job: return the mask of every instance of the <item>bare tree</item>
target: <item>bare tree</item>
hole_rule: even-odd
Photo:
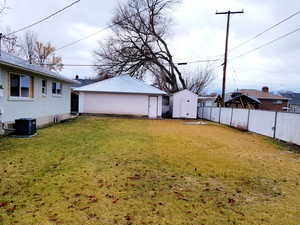
[[[60,71],[64,68],[64,64],[62,62],[62,58],[54,55],[51,55],[53,56],[47,58],[47,64],[41,65],[44,66],[50,70]]]
[[[15,55],[19,55],[20,53],[20,49],[18,47],[17,41],[17,37],[15,36],[9,37],[9,38],[4,36],[2,39],[2,49],[0,49],[8,53]]]
[[[49,69],[50,70],[61,71],[63,68],[62,58],[53,54],[55,51],[55,47],[53,47],[49,41],[47,44],[45,44],[39,41],[37,41],[37,36],[34,32],[30,31],[29,31],[27,32],[26,32],[22,41],[20,45],[17,45],[21,47],[22,56],[31,64],[35,64],[40,65]]]
[[[4,35],[2,35],[2,41],[1,50],[10,54],[17,56],[21,56],[23,53],[21,47],[21,46],[19,43],[19,37],[14,34],[12,34],[8,36],[7,34],[11,33],[13,31],[9,28],[11,27],[6,27],[6,29]]]
[[[44,65],[46,63],[46,59],[52,54],[55,49],[56,48],[52,47],[50,43],[48,42],[45,46],[42,42],[36,41],[34,49],[35,55],[36,53],[36,60],[37,64]]]
[[[35,47],[37,40],[37,36],[35,33],[31,31],[27,31],[24,35],[24,37],[21,44],[21,50],[26,60],[31,64],[35,63],[36,59],[35,51]]]
[[[6,0],[2,0],[1,2],[0,0],[0,15],[5,14],[5,13],[9,8],[6,3]]]
[[[187,88],[199,94],[212,81],[212,71],[204,70],[193,74],[192,78],[185,78],[185,77],[174,62],[172,54],[167,43],[167,38],[171,20],[168,16],[169,11],[178,0],[128,0],[127,4],[121,5],[117,8],[115,15],[112,21],[114,25],[112,29],[113,33],[105,43],[100,46],[100,49],[95,51],[95,57],[98,65],[97,70],[98,74],[108,74],[115,76],[123,73],[127,73],[139,79],[143,79],[146,74],[151,74],[153,79],[153,84],[166,92],[171,93]]]
[[[187,88],[188,89],[195,93],[199,95],[203,94],[203,92],[211,83],[215,78],[214,74],[214,70],[212,69],[207,65],[206,67],[202,68],[198,68],[185,76],[185,81]]]
[[[117,10],[113,20],[114,27],[112,28],[113,34],[101,48],[95,52],[97,64],[100,64],[97,69],[98,73],[110,73],[114,75],[118,75],[125,72],[133,76],[141,79],[145,76],[146,72],[151,72],[159,83],[163,82],[163,89],[169,92],[175,92],[181,89],[187,88],[185,80],[174,62],[172,54],[166,41],[170,20],[168,16],[169,11],[176,1],[174,0],[129,0],[127,4],[120,5]]]
[[[43,44],[42,42],[37,41],[35,44],[34,50],[35,56],[35,63],[48,68],[48,69],[57,71],[61,71],[63,68],[62,58],[54,55],[53,54],[55,50],[55,46],[54,48],[49,41],[47,44]]]

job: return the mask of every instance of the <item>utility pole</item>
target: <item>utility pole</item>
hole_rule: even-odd
[[[3,35],[4,34],[0,33],[0,57],[2,54],[2,41]]]
[[[225,50],[224,63],[223,72],[223,76],[222,93],[222,106],[225,106],[225,100],[226,82],[226,77],[227,67],[228,49],[229,34],[230,22],[230,18],[231,14],[240,14],[244,13],[243,9],[242,11],[234,11],[220,12],[216,12],[216,15],[227,15],[227,26],[226,35]]]

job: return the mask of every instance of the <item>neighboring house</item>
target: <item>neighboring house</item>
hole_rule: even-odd
[[[154,118],[160,118],[162,115],[162,98],[166,93],[152,86],[148,85],[142,81],[131,77],[127,75],[123,75],[97,82],[92,84],[74,89],[74,91],[79,93],[79,114],[91,114],[114,115],[124,115],[145,117]]]
[[[225,99],[225,103],[226,107],[237,108],[257,109],[258,109],[261,103],[257,98],[258,97],[250,96],[240,92],[235,92],[230,95],[229,97],[228,94]]]
[[[298,113],[300,113],[300,93],[297,93],[290,92],[286,93],[282,93],[280,94],[286,98],[288,98],[289,102],[288,103],[288,109],[289,107],[288,111]]]
[[[172,115],[173,118],[178,118],[195,119],[197,118],[198,102],[198,95],[186,89],[173,94],[170,98],[170,102]]]
[[[263,87],[262,90],[248,89],[239,89],[238,92],[250,97],[255,100],[257,99],[261,104],[258,105],[257,109],[266,110],[285,111],[287,110],[288,104],[288,99],[285,97],[281,95],[275,94],[270,93],[268,87]],[[227,94],[231,97],[232,93],[231,93]]]
[[[0,133],[3,134],[6,130],[11,129],[16,119],[25,118],[36,118],[38,127],[70,117],[70,106],[71,84],[75,82],[49,70],[37,65],[30,64],[26,61],[20,58],[1,52],[0,59]]]
[[[71,85],[72,89],[78,88],[84,86],[95,83],[98,81],[95,79],[80,79],[78,75],[75,76],[75,81],[78,82]]]
[[[201,96],[199,97],[198,98],[198,103],[200,107],[216,107],[217,105],[216,101],[217,97],[218,96]]]

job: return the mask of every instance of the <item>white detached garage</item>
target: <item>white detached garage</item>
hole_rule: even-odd
[[[160,118],[162,115],[162,96],[167,94],[166,93],[152,86],[148,85],[142,81],[131,77],[127,75],[122,75],[78,88],[73,91],[79,92],[79,113],[84,114],[125,115],[140,116],[146,116],[150,118]]]
[[[198,95],[186,89],[184,90],[183,90],[173,94],[170,99],[172,110],[172,117],[175,118],[180,118],[195,119],[197,118],[198,102]]]

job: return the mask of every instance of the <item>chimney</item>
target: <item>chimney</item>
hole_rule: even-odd
[[[269,89],[266,85],[265,87],[262,87],[262,91],[265,93],[269,93]]]
[[[75,78],[77,81],[79,79],[79,75],[76,75]]]

